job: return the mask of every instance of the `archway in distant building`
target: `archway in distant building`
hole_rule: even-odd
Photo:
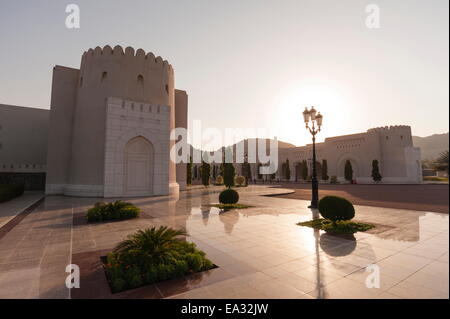
[[[345,162],[350,161],[352,167],[353,173],[353,180],[355,180],[359,177],[361,176],[361,166],[360,161],[356,156],[348,154],[344,154],[344,156],[342,156],[338,162],[337,167],[337,171],[338,175],[337,175],[340,179],[344,179],[345,177]]]

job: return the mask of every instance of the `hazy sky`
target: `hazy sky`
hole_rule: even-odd
[[[313,105],[324,114],[324,127],[318,138],[366,131],[370,127],[399,124],[412,125],[413,134],[421,136],[448,131],[449,101],[448,0],[418,1],[407,0],[369,1],[235,0],[207,0],[113,1],[0,0],[0,103],[48,108],[50,101],[52,68],[55,64],[78,68],[82,52],[92,47],[118,44],[150,51],[168,60],[175,67],[177,88],[187,90],[189,95],[189,120],[202,120],[203,127],[232,128],[268,128],[281,140],[299,145],[310,142],[310,137],[304,128],[301,113],[305,106]],[[71,3],[79,4],[81,12],[81,28],[69,30],[65,26],[65,6]],[[380,7],[381,29],[366,28],[366,4],[375,3]]]

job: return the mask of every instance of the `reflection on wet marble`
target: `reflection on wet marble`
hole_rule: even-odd
[[[308,201],[264,196],[289,190],[264,186],[239,188],[241,203],[255,206],[250,208],[225,212],[209,205],[217,203],[220,187],[194,188],[175,197],[159,197],[128,199],[143,209],[143,215],[139,219],[107,223],[87,224],[82,216],[97,199],[58,197],[46,197],[45,202],[0,240],[0,298],[71,298],[71,293],[65,286],[65,268],[74,255],[111,249],[129,234],[143,228],[161,225],[184,228],[189,232],[188,240],[197,244],[221,270],[218,280],[202,281],[179,290],[175,284],[167,286],[164,294],[133,295],[133,298],[145,297],[150,298],[168,297],[173,298],[434,298],[448,298],[448,248],[449,238],[447,214],[361,206],[356,206],[356,220],[377,224],[377,229],[344,238],[330,235],[310,228],[297,226],[296,222],[310,220],[316,213],[307,208]],[[366,279],[371,273],[365,269],[371,263],[379,266],[380,288],[367,288]]]

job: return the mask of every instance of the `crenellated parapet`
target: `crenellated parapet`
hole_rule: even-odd
[[[368,134],[377,134],[379,137],[382,145],[389,146],[412,146],[412,138],[411,127],[407,125],[392,125],[394,126],[389,126],[373,128],[367,131]]]
[[[147,53],[141,49],[135,50],[130,47],[124,49],[120,46],[111,47],[107,45],[103,48],[97,47],[94,49],[90,49],[83,54],[80,68],[77,103],[81,103],[84,105],[89,102],[92,106],[93,98],[97,97],[101,99],[106,97],[115,96],[119,96],[126,99],[148,103],[163,104],[167,104],[172,105],[174,97],[174,70],[167,60],[163,60],[160,56],[156,57],[153,53]]]
[[[367,132],[384,132],[382,133],[389,132],[395,132],[407,130],[411,130],[411,127],[407,125],[393,125],[389,126],[379,127],[368,129]]]
[[[125,50],[119,45],[117,45],[113,48],[107,45],[102,48],[98,46],[94,49],[91,48],[83,53],[81,63],[81,68],[87,65],[91,62],[101,59],[118,61],[122,61],[125,63],[129,63],[133,61],[136,63],[144,64],[145,67],[167,69],[173,72],[172,65],[168,63],[168,61],[159,56],[156,57],[152,52],[146,53],[143,49],[139,49],[135,51],[132,47],[126,47]]]

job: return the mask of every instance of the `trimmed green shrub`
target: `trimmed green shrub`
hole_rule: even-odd
[[[328,169],[327,160],[325,159],[323,159],[322,164],[322,172],[321,176],[322,180],[327,181],[329,178],[328,173]]]
[[[192,183],[192,156],[190,156],[190,159],[186,166],[187,171],[186,180],[187,185],[191,185]]]
[[[303,160],[301,164],[301,176],[303,180],[306,180],[308,177],[308,170],[307,161],[305,160]]]
[[[379,164],[378,160],[373,160],[372,163],[372,171],[371,175],[373,179],[373,181],[378,182],[380,182],[382,180],[382,176],[379,171]]]
[[[141,211],[138,207],[130,203],[121,201],[117,201],[109,203],[104,203],[98,202],[91,208],[87,212],[86,217],[89,222],[98,222],[110,220],[118,220],[129,219],[138,217]]]
[[[211,168],[209,163],[204,161],[202,161],[202,163],[200,167],[201,177],[202,183],[205,187],[208,186],[209,186],[210,180]]]
[[[4,202],[12,199],[16,197],[21,196],[24,192],[24,185],[22,184],[8,184],[4,185],[0,185],[0,202]]]
[[[355,211],[353,206],[351,202],[344,198],[336,196],[325,196],[319,201],[318,208],[320,213],[323,217],[332,221],[335,223],[337,221],[347,220],[351,220],[355,215]]]
[[[230,188],[235,185],[234,184],[235,173],[235,169],[232,163],[224,163],[223,166],[223,173],[224,183],[226,187]]]
[[[104,265],[105,269],[112,291],[117,292],[182,276],[191,273],[207,270],[214,267],[211,261],[205,257],[205,253],[197,249],[195,244],[187,242],[178,237],[187,235],[185,231],[161,226],[138,231],[117,245],[113,251],[107,255]]]
[[[230,188],[221,192],[219,196],[219,202],[223,204],[236,204],[239,200],[239,193],[234,190]]]
[[[325,219],[319,218],[321,219],[314,219],[309,221],[297,223],[297,225],[311,227],[315,229],[325,230],[327,232],[339,234],[352,234],[359,231],[366,231],[371,229],[375,227],[374,225],[356,222],[350,221],[340,221],[332,222],[331,220]]]

